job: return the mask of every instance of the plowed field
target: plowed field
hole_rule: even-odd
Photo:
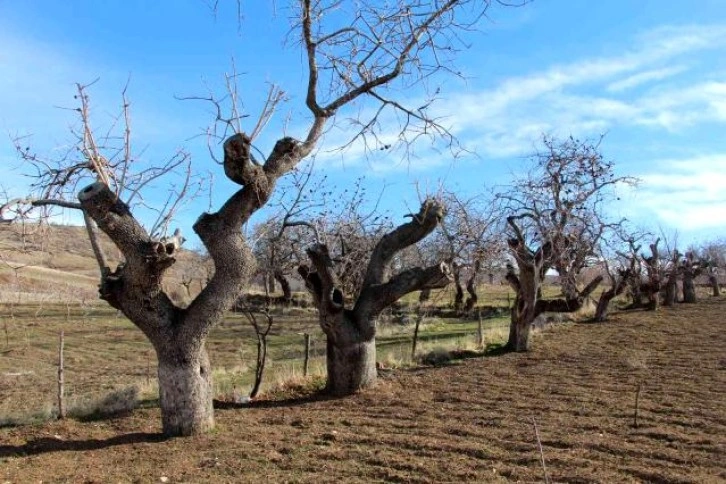
[[[377,388],[350,398],[328,400],[315,396],[257,402],[254,406],[217,409],[217,431],[204,437],[165,440],[157,435],[160,423],[157,409],[138,410],[126,417],[93,422],[64,421],[40,425],[0,429],[0,482],[364,482],[379,481],[402,482],[545,482],[534,425],[538,428],[549,482],[726,482],[726,299],[719,298],[656,312],[617,313],[605,324],[569,324],[554,327],[537,336],[532,353],[470,359],[446,367],[386,372]],[[638,397],[637,427],[635,423],[636,393]]]

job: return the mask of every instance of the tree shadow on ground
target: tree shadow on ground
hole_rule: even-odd
[[[160,433],[154,433],[136,432],[112,437],[105,439],[65,440],[49,437],[44,437],[31,440],[22,445],[0,445],[0,458],[24,456],[36,455],[53,452],[72,451],[85,451],[98,450],[120,445],[143,443],[157,443],[165,440],[168,438]]]
[[[328,393],[324,390],[312,390],[308,392],[302,391],[293,395],[276,398],[255,400],[245,403],[241,403],[219,400],[214,400],[214,408],[219,410],[238,409],[242,409],[246,408],[253,409],[284,408],[301,406],[312,403],[338,399],[347,397],[336,396]]]

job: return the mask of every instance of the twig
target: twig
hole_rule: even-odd
[[[532,419],[540,455],[541,463],[543,471],[544,479],[545,484],[549,484],[550,482],[547,471],[544,455],[537,424],[536,420],[533,416]]]

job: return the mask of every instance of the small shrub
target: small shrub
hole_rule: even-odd
[[[420,357],[420,361],[422,364],[434,366],[440,366],[448,364],[452,361],[452,357],[450,351],[445,348],[441,347],[437,347],[424,354]]]
[[[84,420],[91,420],[120,415],[128,413],[139,406],[139,397],[140,391],[138,386],[134,385],[116,389],[99,399],[91,399],[74,403],[69,405],[68,416]]]

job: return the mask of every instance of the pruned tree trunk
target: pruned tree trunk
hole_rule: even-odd
[[[530,332],[532,323],[536,316],[535,309],[536,305],[539,282],[534,275],[520,269],[520,273],[518,277],[520,284],[516,291],[515,301],[510,313],[510,330],[508,340],[506,347],[511,351],[520,352],[525,352],[530,350]],[[506,277],[510,280],[509,273]]]
[[[183,349],[174,352],[172,348],[157,349],[160,405],[161,410],[163,431],[165,435],[174,436],[186,436],[209,431],[214,427],[214,420],[212,403],[213,397],[212,371],[206,351],[203,346],[197,349]]]
[[[602,292],[598,301],[594,317],[594,321],[599,322],[604,322],[607,318],[609,306],[612,300],[623,292],[628,285],[628,281],[632,275],[632,271],[627,269],[621,271],[619,275],[612,281],[611,287],[607,290]]]
[[[477,278],[480,268],[480,261],[475,261],[473,269],[471,274],[467,281],[466,288],[468,295],[465,305],[464,310],[467,314],[471,312],[478,302],[478,298],[476,290],[476,286]]]
[[[689,270],[684,270],[683,275],[683,303],[696,303],[697,301],[696,291],[693,271]]]
[[[435,200],[425,200],[418,214],[412,215],[413,220],[400,226],[382,237],[375,247],[370,257],[361,289],[352,309],[345,309],[345,299],[326,244],[317,244],[306,250],[314,270],[302,265],[297,269],[311,292],[319,313],[320,325],[327,338],[327,366],[328,374],[327,391],[336,395],[348,395],[375,384],[377,378],[375,337],[376,333],[376,319],[383,310],[406,294],[416,291],[444,287],[451,281],[450,268],[444,263],[426,268],[414,267],[389,278],[389,265],[396,253],[424,238],[434,230],[443,216],[443,207]]]
[[[333,395],[348,395],[375,384],[377,378],[375,336],[366,338],[353,327],[354,323],[345,317],[343,325],[349,326],[344,330],[353,334],[357,333],[356,337],[348,341],[336,343],[333,338],[328,337],[326,358],[328,379],[327,377],[326,391]]]
[[[683,299],[684,303],[697,303],[697,298],[695,284],[695,278],[700,275],[707,264],[702,261],[696,259],[693,252],[687,252],[682,263],[683,293]]]
[[[276,278],[274,272],[268,272],[265,277],[266,283],[266,291],[271,295],[275,292],[276,288],[276,282],[275,284]]]
[[[674,306],[677,302],[677,293],[678,291],[677,280],[680,273],[679,261],[681,254],[674,248],[670,262],[669,269],[667,272],[667,278],[664,290],[663,301],[663,306]]]
[[[721,295],[720,289],[717,272],[713,271],[709,274],[708,278],[709,284],[712,290],[712,295],[713,297],[717,297]]]
[[[461,313],[464,303],[464,291],[461,282],[461,267],[455,264],[453,271],[453,279],[455,290],[454,305],[454,309],[457,313]]]
[[[663,305],[668,307],[676,305],[677,299],[677,289],[678,291],[677,281],[673,278],[669,277],[666,283],[663,299]]]
[[[290,282],[282,271],[276,270],[274,273],[274,279],[278,282],[283,293],[282,301],[286,304],[290,304],[292,300],[292,294]]]
[[[660,291],[662,286],[658,246],[660,239],[659,237],[654,243],[650,245],[651,253],[650,257],[644,255],[643,258],[646,264],[646,270],[648,278],[648,283],[641,286],[641,292],[645,292],[648,301],[647,308],[649,310],[658,310],[659,306],[659,299]]]

